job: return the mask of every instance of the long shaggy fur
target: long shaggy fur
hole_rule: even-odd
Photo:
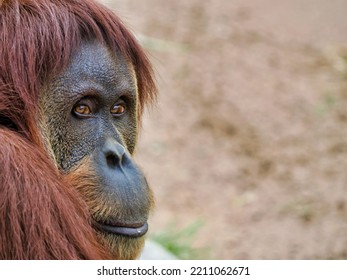
[[[116,16],[104,7],[90,0],[5,0],[0,2],[0,163],[0,259],[88,259],[109,258],[99,244],[91,226],[87,207],[78,194],[62,176],[50,160],[43,140],[37,124],[39,117],[38,101],[41,87],[49,78],[61,72],[68,64],[73,54],[77,51],[83,40],[96,39],[124,56],[134,65],[139,93],[139,118],[146,102],[154,99],[156,91],[152,70],[149,61],[133,36]]]
[[[0,158],[0,259],[90,259],[107,258],[107,254],[103,252],[96,240],[90,224],[87,209],[73,188],[63,183],[62,179],[44,153],[35,147],[16,132],[0,128],[0,141],[1,145]]]

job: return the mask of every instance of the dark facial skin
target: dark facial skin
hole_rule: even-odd
[[[137,94],[136,81],[133,68],[123,57],[112,52],[106,47],[95,41],[84,43],[75,55],[67,69],[43,86],[40,104],[42,117],[40,121],[44,137],[49,139],[47,149],[51,151],[59,169],[68,176],[72,174],[80,174],[81,179],[76,179],[78,189],[89,207],[96,228],[104,244],[116,252],[120,242],[126,243],[123,247],[141,247],[143,242],[142,236],[146,233],[148,214],[151,206],[152,196],[144,176],[132,159],[136,143],[138,131],[137,118]]]

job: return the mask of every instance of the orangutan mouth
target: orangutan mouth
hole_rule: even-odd
[[[132,224],[107,224],[99,222],[95,222],[95,227],[99,230],[108,233],[135,238],[140,237],[146,234],[148,230],[148,224],[147,222],[140,224],[142,223]]]

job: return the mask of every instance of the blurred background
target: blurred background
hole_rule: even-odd
[[[156,195],[156,207],[150,222],[150,236],[180,258],[239,259],[347,259],[347,0],[232,0],[186,0],[164,1],[106,0],[102,2],[118,14],[137,36],[148,52],[155,68],[160,94],[158,104],[146,112],[136,158],[144,170]]]

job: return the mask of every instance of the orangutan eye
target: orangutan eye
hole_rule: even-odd
[[[88,116],[92,114],[90,107],[86,105],[82,104],[78,104],[73,108],[73,112],[78,116],[79,116],[83,117]]]
[[[125,102],[121,100],[122,101],[119,101],[112,106],[110,111],[112,115],[117,117],[123,115],[126,111],[126,107]]]

